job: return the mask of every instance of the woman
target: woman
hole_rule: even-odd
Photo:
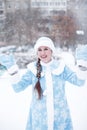
[[[17,66],[13,57],[14,56],[4,56],[4,60],[1,55],[0,59],[0,63],[6,67],[8,71],[8,73],[11,75],[13,90],[14,88],[15,92],[19,92],[25,89],[30,85],[32,85],[32,91],[33,89],[31,105],[28,119],[26,130],[72,130],[73,128],[70,113],[68,106],[66,97],[65,92],[65,82],[67,81],[73,84],[78,86],[82,86],[83,85],[85,81],[78,78],[76,74],[76,72],[74,72],[68,67],[67,67],[61,59],[57,60],[54,60],[53,57],[53,53],[55,52],[55,48],[53,42],[50,38],[46,37],[42,37],[38,39],[34,47],[35,51],[37,55],[37,61],[33,62],[28,65],[28,69],[26,73],[21,77],[20,75],[19,77],[19,70]]]

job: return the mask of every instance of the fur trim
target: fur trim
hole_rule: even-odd
[[[37,71],[35,66],[35,62],[33,62],[29,64],[28,63],[27,67],[36,77]],[[43,71],[42,73],[41,71],[41,77],[45,76],[44,75]]]
[[[54,62],[56,61],[53,61],[52,66],[51,73],[55,75],[58,75],[62,73],[64,69],[65,65],[63,61],[64,60],[59,60],[59,62],[55,62],[57,63],[55,68],[55,64]],[[33,62],[29,64],[27,65],[29,66],[27,66],[30,71],[36,76],[37,71],[35,65],[37,63]],[[43,70],[41,73],[41,77],[42,77],[46,74],[45,73]],[[47,66],[49,65],[50,68],[51,64],[47,63],[49,64],[46,64],[47,65],[45,66],[45,64],[42,64],[42,66],[48,67]],[[58,67],[57,65],[58,63]]]
[[[80,70],[78,66],[76,66],[76,73],[78,77],[79,78],[83,80],[87,80],[87,71],[84,71]]]
[[[51,72],[56,75],[60,75],[64,70],[65,64],[63,61],[64,60],[60,60],[58,68],[55,69]]]
[[[8,73],[11,75],[16,73],[15,72],[17,73],[19,69],[17,65],[16,64],[14,65],[8,69]]]
[[[85,60],[77,60],[77,65],[81,65],[85,67],[87,67],[87,61]]]

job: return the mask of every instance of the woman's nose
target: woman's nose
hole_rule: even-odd
[[[44,49],[41,53],[43,56],[45,53]]]

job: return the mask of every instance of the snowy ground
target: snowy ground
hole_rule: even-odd
[[[25,130],[26,123],[28,114],[29,106],[30,106],[30,102],[32,94],[31,87],[30,87],[23,92],[17,93],[14,92],[10,83],[9,76],[6,71],[6,73],[4,73],[3,77],[0,77],[0,85],[1,83],[0,88],[0,130]],[[22,74],[24,71],[25,70],[22,70]]]
[[[10,83],[9,76],[7,72],[6,71],[2,77],[0,77],[0,111],[0,130],[25,130],[27,119],[30,103],[32,95],[31,86],[26,89],[25,91],[18,93],[16,93],[14,92]],[[86,86],[80,87],[74,86],[68,83],[66,83],[66,92],[67,98],[69,105],[71,113],[74,129],[75,130],[87,130],[87,81],[85,85]],[[24,73],[25,70],[23,69],[22,68],[21,73]]]

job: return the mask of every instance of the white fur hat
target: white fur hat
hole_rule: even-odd
[[[53,52],[55,51],[55,47],[53,42],[50,38],[46,37],[40,37],[36,42],[35,46],[34,47],[36,53],[38,49],[40,46],[46,46],[50,48]]]

